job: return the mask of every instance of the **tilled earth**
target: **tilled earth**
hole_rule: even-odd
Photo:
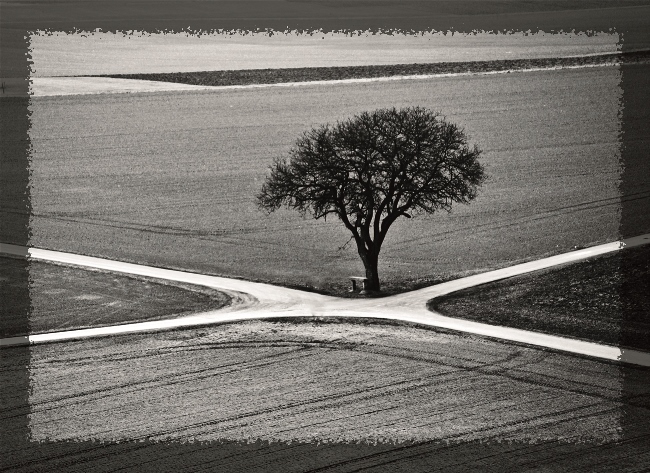
[[[458,471],[483,470],[497,457],[507,470],[520,471],[539,462],[576,471],[588,471],[598,461],[604,471],[615,471],[634,454],[635,465],[648,464],[647,452],[642,448],[650,439],[645,425],[650,421],[648,370],[629,367],[468,336],[403,326],[308,322],[300,324],[257,321],[181,331],[131,335],[31,347],[29,428],[32,442],[41,442],[39,464],[23,463],[20,471],[42,471],[67,461],[72,471],[112,471],[117,464],[147,472],[181,459],[185,469],[195,471],[223,468],[230,471],[243,461],[255,471],[285,471],[288,457],[295,471],[358,471],[368,465],[383,466],[389,471],[408,471],[410,463]],[[22,408],[8,404],[2,422],[12,420]],[[485,444],[470,455],[458,454],[468,446]],[[24,451],[10,452],[17,468]],[[98,442],[114,442],[102,451]],[[157,441],[168,441],[163,454]],[[98,461],[110,451],[111,458]]]

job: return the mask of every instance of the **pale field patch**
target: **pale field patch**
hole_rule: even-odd
[[[76,296],[73,298],[80,300],[86,300],[90,301],[93,300],[97,300],[102,299],[102,296],[98,295],[90,294],[81,294],[83,295]]]
[[[302,34],[295,32],[231,34],[225,33],[202,34],[133,32],[129,34],[104,32],[81,32],[73,33],[36,31],[30,37],[31,77],[112,74],[279,68],[320,67],[446,62],[548,57],[560,57],[617,52],[620,38],[619,34],[607,32],[590,35],[583,33],[568,33],[548,34],[543,32],[500,34],[485,32],[471,34],[424,32],[420,34],[384,33],[373,34],[365,32],[350,35],[342,33]]]
[[[315,221],[284,210],[268,216],[256,208],[255,196],[274,157],[284,154],[298,136],[309,127],[346,118],[361,111],[382,107],[419,105],[442,111],[449,119],[465,127],[471,139],[485,150],[484,162],[490,177],[478,199],[469,206],[459,206],[451,213],[399,222],[390,230],[380,258],[380,276],[386,281],[481,271],[582,246],[615,240],[618,236],[620,204],[619,122],[620,76],[618,66],[596,68],[390,82],[225,91],[32,98],[31,135],[33,149],[31,163],[32,245],[41,247],[221,275],[323,286],[359,272],[362,267],[354,248],[343,246],[350,236],[337,220]],[[94,194],[82,199],[68,188],[93,187]]]
[[[140,80],[119,79],[100,77],[35,77],[30,79],[30,96],[49,96],[80,95],[102,93],[128,93],[170,91],[201,90],[206,88],[198,86],[165,82]]]

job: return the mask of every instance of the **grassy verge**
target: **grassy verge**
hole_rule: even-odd
[[[447,315],[497,325],[519,328],[638,349],[650,350],[650,246],[641,246],[554,269],[545,270],[467,289],[429,301],[428,308]]]
[[[351,292],[352,288],[352,283],[348,278],[344,278],[334,281],[327,281],[317,288],[310,285],[288,283],[284,281],[257,280],[257,282],[279,285],[293,289],[337,297],[348,298],[352,299],[374,297],[386,297],[428,287],[464,276],[450,275],[432,276],[422,277],[409,279],[409,278],[400,279],[394,277],[381,279],[381,292],[373,294],[362,295],[357,292]],[[363,273],[362,271],[357,273],[361,277]]]
[[[407,75],[491,72],[537,68],[547,68],[609,64],[613,62],[622,63],[644,62],[650,60],[650,51],[642,51],[619,54],[615,53],[602,55],[559,58],[518,59],[514,60],[458,62],[364,66],[327,67],[212,71],[165,73],[100,75],[96,77],[105,77],[170,82],[194,85],[217,86],[285,83],[286,82],[307,82],[311,81],[385,77]]]
[[[151,278],[137,277],[42,262],[33,261],[29,263],[30,300],[26,301],[20,298],[3,301],[0,314],[1,320],[0,337],[24,336],[25,321],[18,319],[29,310],[29,333],[38,333],[94,327],[161,319],[220,308],[231,303],[228,295],[212,289],[178,283],[172,284]],[[21,267],[25,262],[14,258],[0,258],[0,269],[9,286],[21,284]]]
[[[267,284],[277,285],[293,289],[337,297],[353,299],[364,298],[381,298],[409,292],[482,273],[496,270],[560,254],[569,250],[568,248],[563,251],[558,250],[536,255],[519,258],[515,260],[507,260],[493,263],[489,266],[470,270],[451,270],[433,272],[429,275],[413,277],[392,275],[384,276],[380,268],[380,280],[381,288],[380,292],[362,295],[358,292],[351,292],[352,286],[351,281],[347,278],[324,281],[318,288],[312,285],[292,283],[286,280],[255,279],[252,281]],[[356,276],[362,276],[364,271],[357,271]],[[215,274],[215,276],[230,277],[226,275]]]

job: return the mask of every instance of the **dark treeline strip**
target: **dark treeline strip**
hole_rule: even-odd
[[[180,83],[189,85],[218,86],[284,83],[289,82],[303,82],[416,75],[473,73],[528,69],[535,68],[548,68],[597,65],[616,63],[624,64],[645,62],[650,60],[650,50],[633,52],[574,57],[522,59],[507,60],[388,65],[297,68],[236,70],[165,73],[119,74],[98,75],[93,77],[106,77]]]

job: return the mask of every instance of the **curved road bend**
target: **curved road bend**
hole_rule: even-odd
[[[76,330],[0,339],[0,346],[22,345],[143,331],[150,331],[263,318],[302,316],[325,316],[393,319],[538,346],[573,353],[650,367],[650,353],[545,334],[452,318],[427,310],[426,303],[432,298],[470,287],[615,251],[625,247],[632,247],[650,243],[650,233],[621,241],[600,245],[447,282],[415,291],[377,299],[345,299],[265,284],[153,267],[67,253],[0,243],[0,253],[117,272],[206,286],[226,292],[233,297],[233,304],[226,308],[179,318],[88,329]]]

